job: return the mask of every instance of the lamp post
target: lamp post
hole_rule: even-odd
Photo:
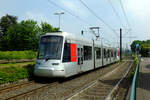
[[[99,32],[100,27],[91,27],[88,29],[92,30],[93,33],[96,37],[96,41],[99,37],[100,39]],[[98,33],[96,34],[94,30],[95,29],[97,29]]]
[[[57,12],[55,13],[54,14],[54,15],[58,15],[59,17],[59,31],[60,29],[60,17],[63,13],[64,15],[64,12]]]

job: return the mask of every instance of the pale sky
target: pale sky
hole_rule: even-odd
[[[88,31],[88,30],[90,26],[84,23],[72,16],[68,13],[62,9],[59,8],[49,2],[50,1],[56,2],[55,3],[68,11],[84,20],[93,26],[100,27],[101,36],[109,41],[103,41],[114,46],[118,45],[116,43],[119,39],[112,30],[109,29],[104,23],[99,20],[91,13],[89,11],[86,7],[84,7],[80,1],[80,0],[1,0],[0,7],[0,17],[6,14],[17,16],[19,21],[28,19],[32,19],[37,20],[39,24],[41,21],[45,21],[51,24],[55,27],[58,27],[58,16],[54,15],[55,12],[61,11],[65,13],[65,14],[61,16],[61,25],[62,31],[69,32],[74,33],[72,34],[80,35],[81,31],[81,30]],[[130,42],[134,40],[145,40],[150,39],[150,27],[149,29],[150,23],[150,1],[148,0],[122,0],[123,5],[128,19],[131,27],[131,32],[127,33],[130,28],[129,27],[123,14],[119,0],[82,0],[91,9],[106,23],[114,30],[116,31],[118,36],[119,36],[119,28],[122,27],[123,29],[123,37],[137,37],[135,38],[123,38],[124,47],[126,46],[125,44]],[[110,4],[111,1],[113,3],[112,4],[119,17],[116,16]],[[91,34],[86,32],[84,35],[86,37],[91,37]],[[119,19],[119,18],[121,19],[121,24]]]

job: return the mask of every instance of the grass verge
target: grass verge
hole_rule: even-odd
[[[0,64],[0,69],[3,68],[15,66],[18,67],[26,66],[30,64],[35,64],[35,62],[22,62],[20,63],[12,63]]]
[[[0,51],[0,60],[6,60],[19,59],[33,59],[37,57],[37,52],[31,51]]]
[[[132,56],[134,60],[133,64],[133,68],[132,66],[129,76],[129,79],[132,80],[137,66],[138,60],[138,59],[135,55],[133,56]]]
[[[29,64],[21,66],[12,65],[5,67],[0,68],[0,84],[8,83],[20,80],[21,79],[27,78],[31,78],[33,75],[34,64],[35,65],[34,63],[31,64]]]

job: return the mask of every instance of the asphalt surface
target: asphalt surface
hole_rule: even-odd
[[[142,58],[141,60],[140,69],[139,80],[139,84],[137,89],[137,93],[136,98],[137,96],[137,100],[150,100],[150,57],[148,58]]]

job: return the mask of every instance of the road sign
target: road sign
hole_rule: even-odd
[[[139,44],[136,44],[136,48],[139,48]]]

